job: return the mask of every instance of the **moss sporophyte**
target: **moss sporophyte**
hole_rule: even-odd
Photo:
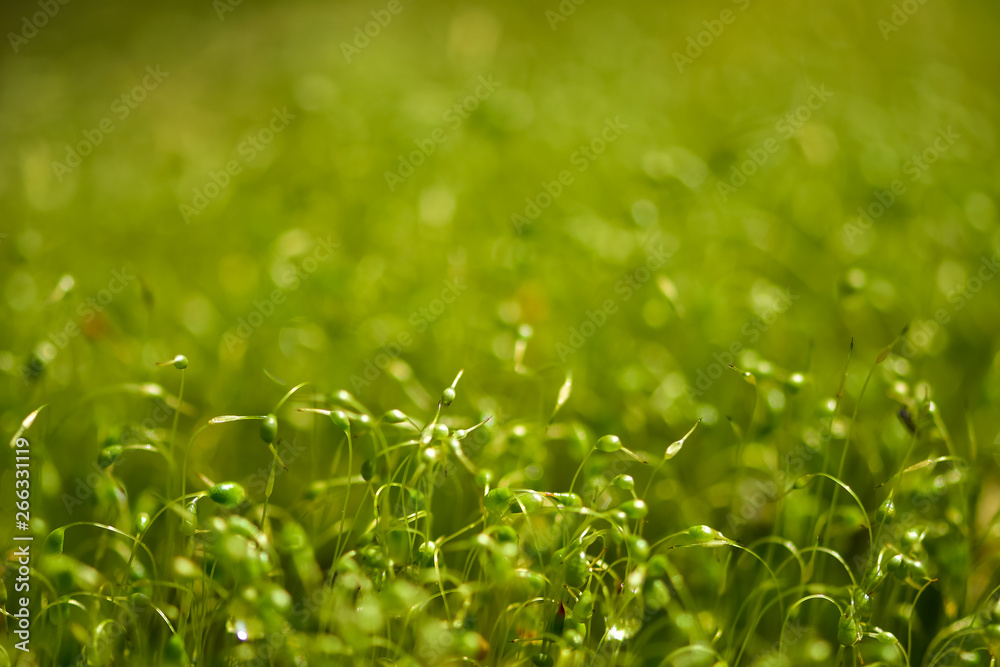
[[[890,416],[908,439],[880,486],[848,485],[843,453],[864,414],[862,384],[849,422],[838,421],[840,395],[821,401],[820,418],[831,425],[824,447],[793,470],[787,445],[778,446],[753,423],[724,432],[701,419],[671,427],[667,437],[654,439],[593,434],[573,413],[573,377],[554,387],[539,419],[471,412],[458,375],[428,406],[372,410],[349,391],[326,393],[297,385],[257,414],[216,416],[193,428],[182,419],[142,444],[108,441],[96,456],[103,489],[87,501],[101,521],[77,521],[45,531],[36,567],[47,583],[39,591],[45,655],[52,658],[75,646],[95,665],[142,659],[152,664],[190,664],[205,656],[227,654],[237,661],[263,656],[277,664],[367,664],[408,660],[477,662],[481,664],[613,664],[646,654],[648,641],[662,642],[665,664],[749,664],[759,656],[783,664],[831,664],[853,660],[904,665],[917,650],[942,664],[952,652],[949,636],[965,637],[967,657],[988,653],[1000,630],[996,589],[933,643],[916,639],[925,623],[916,610],[953,594],[937,590],[939,582],[953,580],[963,558],[964,490],[977,478],[940,427],[937,404],[895,386],[909,421]],[[716,443],[735,436],[754,442],[739,446],[739,465],[716,461],[719,477],[734,491],[769,471],[750,459],[786,463],[756,514],[720,530],[709,523],[679,524],[674,491],[689,459],[732,453]],[[229,445],[265,460],[255,473],[218,481],[212,451]],[[165,494],[134,492],[134,469],[153,458],[166,462]],[[787,382],[758,369],[744,388],[755,393]],[[180,354],[164,364],[180,372],[178,406],[189,362]],[[712,518],[710,507],[698,505],[682,512]],[[889,358],[892,345],[876,354],[875,369]],[[806,409],[788,429],[812,423]],[[730,500],[720,485],[715,503]],[[32,416],[16,436],[35,428]],[[186,445],[173,443],[190,429]],[[98,543],[108,557],[92,556]]]

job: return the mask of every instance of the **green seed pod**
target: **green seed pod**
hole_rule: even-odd
[[[696,526],[692,526],[687,530],[688,535],[694,539],[699,543],[702,544],[725,539],[723,535],[711,527],[704,525],[698,525]]]
[[[98,624],[86,647],[85,652],[88,665],[98,667],[110,664],[113,657],[116,637],[119,633],[116,627],[116,621],[108,619]]]
[[[516,543],[518,539],[516,531],[509,526],[500,526],[492,533],[497,541],[503,543]]]
[[[227,508],[232,509],[236,507],[242,503],[246,496],[246,492],[240,484],[233,482],[225,482],[214,485],[210,490],[208,495],[215,502]]]
[[[634,480],[632,476],[625,474],[621,474],[612,479],[612,485],[621,490],[632,490],[634,487]]]
[[[149,514],[145,512],[139,512],[135,518],[135,526],[137,535],[140,535],[146,531],[150,524],[151,519]]]
[[[537,667],[551,667],[555,664],[553,659],[548,653],[538,653],[531,656],[531,663]]]
[[[838,623],[837,635],[838,641],[844,646],[852,646],[859,641],[858,629],[856,621],[850,616],[843,616]]]
[[[522,509],[527,512],[532,512],[545,505],[544,497],[540,494],[533,491],[521,494],[517,497],[517,501],[511,508],[512,513],[521,513]]]
[[[185,370],[188,366],[189,362],[187,357],[183,355],[176,355],[173,361],[173,365],[176,369],[181,370]]]
[[[473,658],[479,656],[483,651],[483,647],[485,640],[482,636],[475,632],[468,631],[460,633],[456,645],[456,650],[463,656],[467,658]]]
[[[434,561],[434,556],[437,550],[437,544],[433,541],[424,541],[418,548],[418,564],[425,567],[429,567],[433,565]]]
[[[491,484],[494,478],[494,474],[493,471],[487,468],[482,468],[476,473],[475,480],[476,484],[485,488],[487,486]]]
[[[384,570],[386,563],[386,554],[382,548],[375,544],[372,544],[362,549],[360,553],[363,564],[372,569],[380,571]]]
[[[392,409],[385,413],[383,417],[383,422],[391,424],[397,424],[407,422],[407,415],[398,409]]]
[[[265,602],[267,606],[283,614],[292,608],[292,599],[290,594],[285,590],[279,586],[274,586],[270,590],[265,598]]]
[[[572,555],[567,559],[565,567],[565,580],[568,585],[574,588],[578,588],[582,586],[586,583],[589,566],[585,553],[581,551]]]
[[[888,561],[887,570],[897,578],[902,579],[906,577],[907,569],[907,565],[905,557],[901,554],[897,554]]]
[[[864,590],[869,591],[874,591],[881,583],[884,579],[887,573],[880,563],[876,562],[869,571],[867,571],[861,585]]]
[[[52,531],[46,538],[42,550],[44,555],[57,555],[63,553],[65,534],[65,528],[58,528]]]
[[[650,548],[648,542],[644,539],[635,535],[629,535],[626,539],[628,546],[630,555],[635,562],[642,563],[646,562],[648,557]]]
[[[189,665],[189,660],[185,650],[183,639],[180,635],[173,634],[164,646],[163,655],[164,662],[169,665]]]
[[[915,529],[908,529],[903,535],[901,539],[902,543],[907,549],[911,549],[920,543],[922,538],[920,532]]]
[[[362,463],[360,470],[363,479],[367,482],[371,482],[376,476],[376,459],[368,459]]]
[[[929,579],[925,563],[921,560],[907,559],[906,565],[907,567],[907,572],[910,578],[916,581],[921,581]]]
[[[863,590],[859,588],[854,590],[853,598],[855,609],[858,615],[863,619],[869,618],[872,612],[873,604],[873,597]]]
[[[181,533],[188,536],[194,535],[196,531],[198,523],[197,504],[197,498],[188,503],[185,509],[187,513],[182,518]]]
[[[620,439],[615,435],[606,435],[597,440],[596,447],[599,451],[610,453],[619,451],[622,447]]]
[[[454,387],[448,387],[443,390],[441,399],[441,403],[445,406],[450,406],[456,398],[456,393]]]
[[[578,649],[582,646],[584,638],[580,632],[573,628],[566,628],[563,633],[563,637],[567,643],[571,648]]]
[[[566,507],[582,507],[582,500],[579,495],[572,493],[546,493],[547,496],[559,504]]]
[[[305,500],[314,500],[327,491],[328,487],[328,483],[324,480],[318,480],[311,483],[307,488],[304,494]],[[364,477],[364,465],[362,465],[362,474]]]
[[[278,424],[276,416],[272,414],[268,414],[262,422],[260,429],[260,437],[264,442],[269,444],[274,442],[277,436]]]
[[[880,643],[884,645],[889,645],[898,643],[897,638],[890,632],[884,630],[880,630],[876,635],[876,640]]]
[[[257,526],[247,519],[241,516],[233,515],[228,518],[226,525],[228,531],[234,534],[239,535],[251,540],[260,541],[264,538],[263,534]],[[285,521],[282,533],[283,540],[289,535],[295,533],[304,535],[304,531],[301,526],[293,522]]]
[[[585,591],[580,597],[574,605],[572,613],[574,619],[581,622],[585,621],[590,618],[593,613],[594,607],[594,600],[590,591]]]
[[[358,536],[355,546],[359,549],[368,545],[374,542],[375,538],[375,533],[371,531],[367,531]]]
[[[879,507],[877,511],[876,517],[879,522],[882,523],[891,521],[894,517],[896,512],[895,506],[891,496],[888,496]]]
[[[491,490],[484,498],[484,506],[487,511],[498,514],[502,514],[506,512],[514,498],[514,493],[508,487],[502,487]]]
[[[350,420],[345,412],[338,410],[330,412],[330,419],[338,428],[346,433],[350,432]]]
[[[448,428],[445,424],[437,423],[432,427],[431,435],[435,438],[443,440],[448,437],[450,432]]]
[[[213,539],[218,536],[223,534],[228,526],[225,519],[220,516],[214,516],[208,520],[208,527],[215,535],[212,536]]]
[[[181,580],[193,580],[199,578],[201,571],[195,563],[187,558],[180,556],[174,558],[172,565],[174,572]]]
[[[646,516],[648,513],[648,508],[645,502],[640,499],[634,499],[621,504],[618,509],[623,512],[630,519],[639,519]]]
[[[101,468],[107,468],[113,464],[121,455],[123,452],[123,446],[119,445],[112,445],[102,449],[98,457],[98,462]]]

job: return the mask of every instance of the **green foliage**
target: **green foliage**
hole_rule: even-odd
[[[1000,654],[1000,448],[1000,289],[996,111],[1000,80],[997,3],[765,3],[427,2],[377,3],[177,2],[146,5],[110,3],[23,3],[6,13],[11,49],[3,58],[0,135],[0,427],[7,442],[0,506],[10,510],[19,438],[31,443],[31,520],[0,525],[5,559],[0,667],[16,659],[17,536],[32,536],[32,665],[166,665],[729,665],[996,665]],[[28,40],[24,28],[49,5],[60,9]]]

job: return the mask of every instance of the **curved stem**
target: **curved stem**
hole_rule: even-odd
[[[595,448],[591,448],[585,456],[581,463],[578,467],[572,479],[571,484],[569,488],[569,492],[572,493],[575,486],[576,481],[584,465],[587,461],[593,452]]]

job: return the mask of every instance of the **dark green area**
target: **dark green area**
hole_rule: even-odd
[[[994,3],[905,2],[507,3],[121,3],[7,3],[0,15],[0,431],[8,441],[31,411],[46,405],[29,429],[35,560],[32,648],[39,665],[71,663],[89,642],[93,664],[167,664],[185,654],[204,664],[238,664],[270,637],[283,637],[273,664],[439,663],[460,656],[486,664],[594,664],[752,664],[779,641],[791,664],[906,664],[885,629],[911,648],[911,665],[990,664],[1000,652],[995,604],[1000,428],[1000,308],[997,141],[1000,15]],[[0,537],[14,545],[14,455],[3,457]],[[156,565],[128,539],[75,521],[96,521],[133,535],[162,508],[147,537]],[[196,438],[183,476],[183,453],[199,428],[218,415],[268,416],[276,421],[211,425]],[[115,618],[115,603],[135,614],[122,639],[105,620]],[[7,557],[7,612],[14,613],[16,563]],[[305,620],[295,612],[325,590],[335,591]],[[595,609],[580,631],[573,616],[585,595]],[[463,464],[449,438],[490,416],[462,441]],[[440,395],[464,371],[434,430]],[[193,598],[158,582],[188,577]],[[852,627],[865,634],[858,647],[839,649]],[[568,373],[573,391],[549,424]],[[208,492],[189,514],[180,493]],[[607,450],[610,432],[636,457]],[[358,524],[339,540],[336,526],[344,515]],[[333,421],[298,408],[344,410]],[[867,525],[885,562],[874,567]],[[426,546],[468,528],[442,549]],[[891,492],[895,511],[876,513]],[[701,420],[682,448],[670,447]]]

